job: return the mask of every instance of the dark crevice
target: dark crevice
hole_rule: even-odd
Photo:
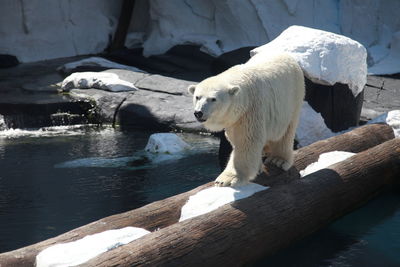
[[[116,121],[117,115],[118,114],[120,109],[122,105],[127,99],[129,97],[124,97],[122,101],[118,104],[114,112],[113,117],[112,126],[114,129],[116,125]]]
[[[178,93],[168,92],[160,90],[153,89],[142,87],[138,87],[139,89],[153,92],[163,93],[167,94],[172,95],[182,96],[184,94],[182,93]]]

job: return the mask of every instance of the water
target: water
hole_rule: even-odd
[[[183,192],[214,179],[219,172],[217,156],[218,141],[209,137],[186,134],[181,136],[196,149],[179,158],[155,163],[144,162],[141,167],[136,163],[148,139],[150,132],[122,132],[107,128],[89,128],[80,126],[72,127],[47,127],[36,131],[18,130],[0,131],[0,253],[34,243],[57,235],[106,216],[130,210],[163,198]],[[305,266],[335,266],[339,267],[400,266],[400,188],[394,188],[373,199],[365,206],[338,220],[321,230],[274,255],[258,261],[254,266],[280,266],[284,267]]]
[[[336,267],[391,267],[400,266],[400,188],[392,188],[357,210],[339,219],[325,228],[281,251],[275,255],[264,259],[254,265],[258,267],[264,266],[283,267],[315,267],[329,266]]]
[[[214,179],[219,171],[217,156],[218,143],[214,138],[202,136],[185,134],[181,137],[195,148],[180,158],[154,164],[147,162],[146,168],[139,168],[135,162],[135,154],[140,156],[151,132],[124,132],[113,130],[112,128],[98,129],[83,127],[52,127],[35,131],[19,130],[9,130],[0,132],[0,253],[11,250],[44,240],[106,216],[130,210],[144,205],[191,189]],[[98,161],[108,166],[99,166]],[[67,165],[72,162],[80,164]]]

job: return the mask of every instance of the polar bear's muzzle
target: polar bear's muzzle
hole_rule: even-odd
[[[202,111],[196,111],[195,110],[194,115],[199,122],[204,122],[207,120],[203,118],[203,114],[204,115]]]

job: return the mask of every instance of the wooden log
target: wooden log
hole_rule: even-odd
[[[93,234],[112,229],[122,228],[128,226],[142,227],[150,231],[164,228],[173,224],[179,220],[181,208],[190,196],[203,189],[213,185],[213,181],[187,192],[159,201],[154,202],[140,208],[134,210],[104,218],[89,224],[70,231],[61,235],[29,246],[12,251],[0,254],[0,266],[30,266],[34,265],[36,256],[39,252],[48,247],[57,243],[63,243],[73,241],[84,237],[84,236]],[[361,127],[347,133],[324,140],[298,150],[295,155],[295,169],[299,170],[303,169],[309,164],[317,160],[319,154],[330,151],[339,150],[354,152],[356,153],[377,145],[390,139],[394,138],[393,130],[390,126],[383,124],[376,124]],[[291,180],[293,169],[290,172],[281,174],[278,178],[262,176],[257,178],[257,182],[269,185],[284,184]]]
[[[400,139],[396,138],[354,156],[308,176],[285,185],[277,185],[267,190],[261,191],[252,196],[224,206],[212,212],[181,222],[177,223],[148,235],[126,245],[104,253],[97,257],[85,263],[84,266],[198,266],[202,265],[213,266],[241,266],[272,253],[313,232],[339,217],[358,207],[372,196],[386,184],[398,179],[400,174]]]

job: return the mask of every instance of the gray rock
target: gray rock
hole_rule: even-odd
[[[367,120],[371,119],[388,111],[400,108],[400,81],[398,77],[376,76],[368,76],[367,83],[364,90],[365,92],[363,108],[361,115],[362,119]]]
[[[188,95],[187,91],[187,87],[192,84],[196,84],[196,82],[178,79],[155,74],[142,73],[125,70],[115,69],[111,69],[103,72],[108,72],[117,74],[120,79],[133,83],[137,87],[143,90],[147,90],[157,92],[163,92],[168,94],[179,95]]]
[[[96,112],[101,122],[117,124],[125,128],[155,129],[159,130],[166,129],[176,129],[188,131],[202,131],[203,129],[200,123],[198,123],[193,115],[192,103],[192,99],[187,91],[187,87],[194,82],[162,76],[115,69],[105,71],[117,74],[122,79],[132,83],[141,90],[133,92],[110,92],[94,89],[74,89],[70,91],[70,96],[75,99],[88,99],[96,104]]]
[[[136,83],[141,80],[151,75],[151,74],[139,72],[135,72],[127,70],[119,69],[111,69],[103,71],[104,72],[117,74],[120,79],[133,83],[136,87]]]
[[[188,96],[187,87],[190,85],[196,83],[190,81],[182,80],[168,77],[159,75],[149,75],[143,79],[138,81],[134,84],[139,88],[144,90],[148,90],[156,92],[163,92],[168,94],[179,95],[184,95]]]
[[[118,92],[118,93],[101,90],[95,89],[72,89],[69,93],[70,97],[76,100],[90,100],[95,107],[95,110],[92,114],[96,116],[96,120],[102,123],[115,123],[115,117],[118,110],[120,106],[132,92]]]
[[[161,130],[166,129],[176,129],[188,131],[202,131],[203,129],[202,125],[196,121],[193,113],[191,97],[184,95],[175,95],[157,92],[153,92],[144,90],[139,90],[127,98],[123,103],[120,108],[117,116],[117,120],[121,127],[153,129]]]

